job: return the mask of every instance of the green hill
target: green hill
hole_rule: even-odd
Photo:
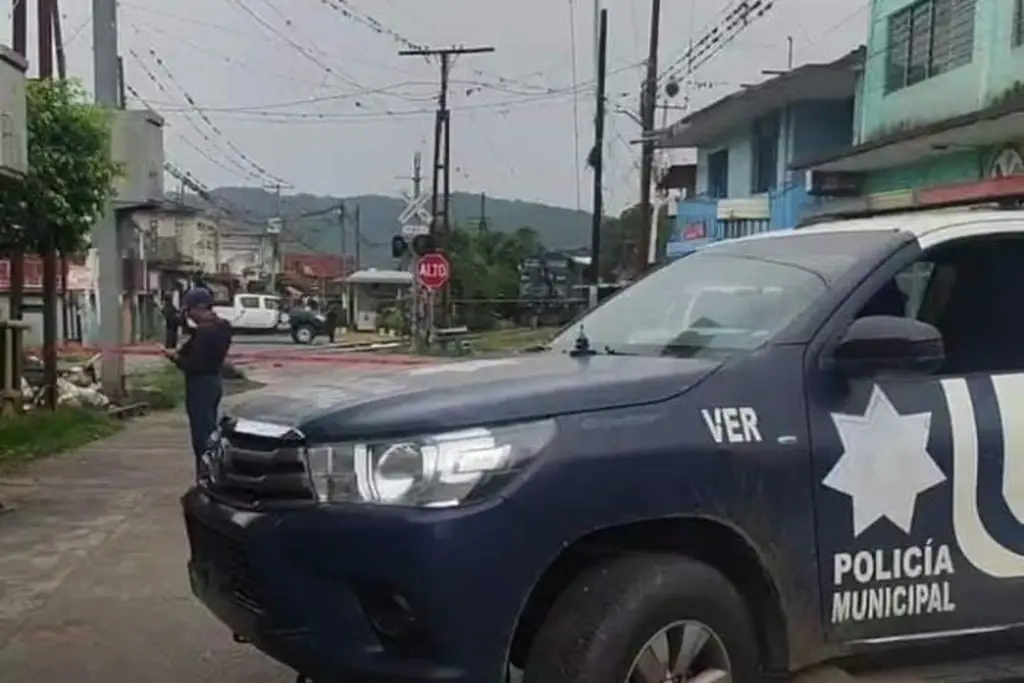
[[[304,194],[282,195],[280,213],[287,218],[320,212],[327,212],[319,216],[288,220],[283,242],[288,250],[337,254],[342,252],[343,237],[338,212],[329,210],[343,201],[350,218],[358,205],[361,217],[361,260],[364,267],[392,267],[394,262],[390,255],[390,239],[400,231],[397,219],[404,207],[404,201],[400,198],[377,195],[365,195],[344,198]],[[591,217],[589,213],[530,202],[488,197],[485,203],[489,229],[500,231],[513,231],[523,226],[536,230],[546,248],[561,250],[578,249],[589,245]],[[236,212],[246,216],[252,229],[260,229],[267,219],[277,214],[277,199],[274,194],[258,188],[225,187],[212,190],[211,194]],[[480,210],[480,196],[454,192],[452,199],[453,219],[456,225],[478,224]],[[347,253],[354,253],[354,222],[349,218],[345,238]]]

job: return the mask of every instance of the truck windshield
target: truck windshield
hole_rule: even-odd
[[[796,265],[710,251],[692,255],[667,266],[638,282],[587,315],[556,338],[552,345],[556,350],[572,349],[582,327],[593,351],[637,355],[703,356],[720,357],[754,350],[767,342],[816,300],[828,287],[827,281],[813,270]]]

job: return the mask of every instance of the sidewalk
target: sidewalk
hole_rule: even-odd
[[[43,461],[15,481],[0,479],[0,498],[14,502],[13,511],[0,513],[0,678],[6,683],[51,683],[55,681],[98,683],[122,680],[138,683],[290,683],[295,676],[246,646],[234,644],[229,633],[190,597],[185,570],[187,549],[177,501],[192,476],[184,415],[174,413],[151,416],[130,424],[124,432],[71,454]]]

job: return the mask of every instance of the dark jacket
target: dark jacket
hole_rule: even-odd
[[[187,376],[220,376],[232,342],[232,329],[230,323],[219,318],[198,324],[189,338],[180,348],[177,365]]]

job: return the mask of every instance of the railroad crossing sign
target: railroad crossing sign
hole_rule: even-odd
[[[420,285],[429,290],[434,291],[441,289],[449,281],[451,273],[450,263],[444,255],[440,253],[434,252],[423,255],[419,260],[417,266],[417,277]]]
[[[416,196],[403,192],[402,196],[406,203],[406,207],[397,219],[402,227],[402,236],[409,238],[429,234],[432,217],[426,205],[430,198],[430,195],[422,194]]]
[[[402,195],[406,203],[406,207],[398,217],[398,222],[403,226],[414,223],[424,223],[429,224],[432,219],[430,212],[427,207],[427,203],[430,199],[430,195],[422,194],[414,197],[408,193],[403,192]]]

